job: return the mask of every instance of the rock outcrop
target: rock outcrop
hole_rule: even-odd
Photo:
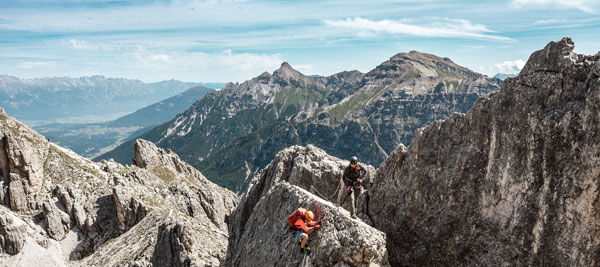
[[[387,254],[381,242],[385,242],[385,236],[359,219],[350,219],[348,211],[331,203],[340,201],[342,196],[341,181],[342,173],[348,162],[328,155],[319,148],[310,145],[305,147],[295,146],[282,150],[265,169],[255,176],[247,191],[241,198],[240,203],[232,214],[229,225],[230,235],[226,266],[252,266],[261,265],[284,266],[333,266],[368,266],[387,265]],[[310,257],[303,258],[298,245],[287,230],[286,217],[299,207],[304,207],[316,210],[323,222],[322,228],[310,236],[311,246],[316,249]],[[361,211],[366,210],[366,198],[358,199],[357,209]],[[372,182],[370,175],[365,184],[368,188]],[[374,172],[373,166],[365,165],[370,173]]]
[[[0,117],[0,163],[3,206],[0,215],[0,251],[14,256],[0,255],[0,265],[7,266],[13,265],[28,266],[40,265],[57,266],[217,266],[222,264],[225,257],[228,239],[226,220],[239,201],[233,192],[215,185],[172,152],[163,150],[144,140],[137,140],[135,158],[138,165],[124,166],[113,161],[92,162],[51,143],[28,127],[2,113]]]
[[[348,212],[333,205],[296,186],[291,185],[286,182],[281,182],[272,187],[260,200],[255,206],[249,217],[243,218],[244,229],[238,236],[232,236],[228,250],[225,266],[389,266],[385,244],[385,234],[371,227],[357,219],[350,219]],[[286,221],[287,216],[299,207],[308,207],[318,211],[317,216],[321,219],[322,225],[320,229],[312,233],[309,238],[309,244],[313,249],[312,253],[306,255],[300,252],[298,241],[290,235]],[[242,223],[234,220],[233,224]]]
[[[0,135],[1,139],[0,144],[0,204],[9,205],[13,210],[20,211],[28,211],[38,209],[36,198],[38,193],[42,190],[44,175],[44,170],[43,165],[49,149],[49,144],[44,137],[38,134],[26,126],[7,116],[2,109],[0,113]]]
[[[445,121],[439,121],[417,132],[410,147],[399,146],[377,170],[368,204],[368,212],[376,228],[386,232],[391,264],[395,266],[426,266],[449,265],[484,266],[596,266],[600,264],[598,229],[600,225],[599,195],[600,152],[600,77],[594,70],[600,66],[600,54],[589,56],[574,54],[572,41],[566,38],[558,42],[551,42],[543,49],[532,54],[518,77],[505,79],[501,91],[479,99],[467,114],[455,114]]]
[[[242,196],[236,211],[232,216],[233,223],[229,225],[230,234],[234,236],[239,235],[244,231],[245,221],[254,211],[254,207],[258,202],[271,188],[280,183],[286,182],[304,189],[324,200],[339,204],[345,195],[344,186],[342,179],[343,172],[349,162],[329,155],[319,148],[312,145],[307,146],[293,146],[280,151],[268,166],[263,169],[251,182],[247,191]],[[363,193],[356,201],[357,214],[365,221],[370,222],[369,218],[365,216],[366,210],[366,193]],[[367,191],[373,182],[374,167],[367,165],[361,165],[367,169],[367,177],[363,184]],[[350,211],[350,197],[343,204],[343,208]]]
[[[19,253],[23,247],[25,243],[25,225],[21,221],[10,214],[4,209],[0,209],[0,251],[12,255]]]

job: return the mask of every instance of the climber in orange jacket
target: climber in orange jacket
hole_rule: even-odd
[[[318,222],[313,221],[314,215],[312,211],[303,208],[299,208],[287,217],[289,227],[294,231],[294,236],[300,243],[301,252],[306,253],[311,251],[310,247],[306,245],[308,239],[308,235],[312,233],[316,229],[320,228]]]

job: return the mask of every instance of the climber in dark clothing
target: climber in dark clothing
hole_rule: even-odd
[[[310,253],[310,247],[306,245],[308,239],[308,235],[312,233],[315,229],[319,229],[320,227],[317,222],[313,221],[314,217],[314,213],[311,211],[303,208],[299,208],[287,217],[289,227],[294,231],[294,236],[300,243],[300,248],[303,253]]]
[[[362,182],[363,182],[366,174],[366,170],[358,163],[358,158],[354,155],[350,160],[350,164],[346,168],[343,175],[343,180],[345,184],[345,191],[349,194],[347,194],[339,205],[341,206],[347,197],[351,195],[351,214],[352,218],[356,218],[355,204],[355,200],[362,194],[364,190],[362,186]],[[358,196],[355,197],[354,190],[358,190]]]

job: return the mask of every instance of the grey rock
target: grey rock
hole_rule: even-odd
[[[1,190],[2,203],[9,206],[15,210],[27,212],[38,207],[39,203],[36,200],[36,194],[42,191],[44,176],[44,164],[48,151],[49,145],[45,138],[26,126],[9,117],[5,114],[0,114],[0,179],[2,186]]]
[[[227,233],[220,230],[209,220],[194,218],[174,211],[172,213],[162,214],[150,212],[144,219],[130,229],[101,247],[91,255],[80,262],[81,266],[220,266],[224,260],[227,246]]]
[[[13,265],[17,262],[27,267],[38,263],[53,266],[152,266],[153,261],[175,265],[182,264],[188,266],[219,266],[224,262],[228,239],[226,220],[238,202],[237,195],[208,181],[201,173],[182,161],[174,153],[165,151],[146,141],[139,140],[138,158],[145,168],[134,166],[124,166],[113,161],[95,163],[83,158],[69,150],[52,144],[13,118],[0,114],[0,159],[2,194],[2,204],[12,208],[6,212],[12,218],[18,218],[18,228],[7,219],[2,221],[0,241],[3,253],[17,254],[11,257],[0,257],[0,265]],[[167,258],[160,255],[166,250],[173,252]],[[21,261],[25,256],[28,261]]]
[[[113,195],[116,206],[117,215],[116,213],[118,226],[120,230],[126,230],[140,221],[145,217],[148,212],[148,207],[141,203],[132,196],[132,192],[122,186],[113,187]]]
[[[70,224],[70,219],[68,215],[60,210],[55,204],[48,201],[43,204],[43,212],[45,220],[47,231],[49,236],[54,239],[60,241],[64,238],[69,228]]]
[[[218,186],[211,182],[199,171],[179,158],[178,154],[158,148],[154,143],[141,139],[137,139],[134,149],[135,153],[134,160],[135,164],[140,167],[148,170],[167,183],[171,184],[168,189],[172,194],[183,196],[183,202],[178,205],[182,212],[187,213],[191,216],[208,216],[221,230],[227,231],[226,219],[238,203],[238,196],[234,193],[228,190]],[[181,186],[175,182],[181,180],[186,181],[186,184],[195,185],[195,188]]]
[[[191,264],[190,254],[193,246],[193,241],[189,238],[190,234],[184,232],[186,231],[185,227],[178,223],[173,224],[164,224],[160,226],[158,231],[157,248],[152,259],[152,264],[155,266],[190,266]]]
[[[28,200],[26,190],[26,185],[23,184],[24,182],[19,175],[12,173],[10,174],[9,193],[9,203],[12,210],[19,211],[28,210]]]
[[[13,255],[18,254],[24,246],[26,238],[25,233],[25,225],[17,223],[8,212],[3,209],[0,212],[0,252],[4,252]]]
[[[597,219],[599,147],[600,103],[600,81],[594,76],[592,68],[600,61],[600,56],[586,56],[573,53],[573,42],[567,38],[557,42],[551,42],[542,50],[533,53],[519,76],[506,80],[500,91],[478,100],[467,114],[455,114],[444,121],[439,121],[417,131],[409,148],[400,145],[377,170],[373,186],[370,190],[368,212],[376,228],[386,233],[390,263],[395,266],[433,266],[446,265],[469,266],[597,266],[600,262],[597,252],[600,247],[596,237]]]
[[[253,207],[264,194],[272,187],[284,181],[300,187],[312,193],[325,200],[335,203],[340,203],[345,197],[344,185],[342,179],[343,172],[350,162],[328,155],[324,150],[312,145],[305,146],[293,146],[280,151],[268,166],[263,169],[251,182],[249,187],[239,204],[235,215],[234,220],[239,221],[249,216],[248,212],[252,211]],[[370,223],[370,219],[366,216],[366,193],[355,201],[357,212],[363,220]],[[373,175],[376,171],[371,165],[361,164],[367,171],[364,187],[368,190],[373,182]],[[243,227],[243,223],[230,225],[230,232],[235,235]],[[352,203],[348,197],[341,207],[349,211]]]
[[[243,224],[245,228],[237,235],[231,235],[225,266],[389,266],[385,244],[386,235],[359,220],[349,218],[348,212],[335,206],[296,186],[290,185],[286,182],[281,182],[266,190],[263,195],[253,208],[248,217],[242,218],[233,216],[244,221],[233,220],[232,225]],[[306,255],[300,252],[298,241],[290,235],[286,221],[287,216],[299,207],[307,207],[316,211],[317,217],[322,223],[321,229],[315,231],[309,237],[309,244],[312,248],[312,253]],[[236,212],[240,211],[239,207]]]

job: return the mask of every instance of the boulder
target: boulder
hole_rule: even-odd
[[[26,240],[25,225],[23,222],[12,215],[7,211],[3,209],[0,209],[0,251],[12,255],[18,254],[24,246]]]
[[[59,241],[63,239],[68,231],[70,224],[70,217],[65,213],[60,210],[54,203],[48,201],[43,204],[43,211],[46,228],[48,235],[52,238]]]

